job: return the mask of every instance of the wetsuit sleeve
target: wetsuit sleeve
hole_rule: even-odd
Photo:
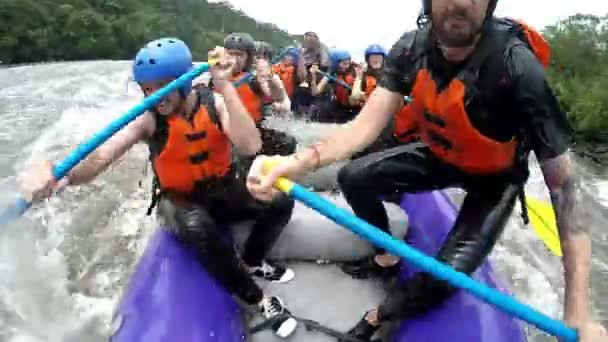
[[[410,94],[412,83],[408,78],[412,71],[413,66],[412,59],[412,47],[416,31],[412,31],[404,34],[392,47],[387,57],[383,70],[383,74],[379,82],[379,86],[395,92],[401,92],[404,96]]]
[[[564,153],[574,141],[574,131],[565,114],[560,107],[558,100],[548,83],[543,66],[539,62],[533,52],[523,45],[517,45],[510,50],[506,57],[507,73],[513,85],[512,92],[515,107],[522,116],[523,125],[530,148],[534,151],[539,160],[553,158]]]

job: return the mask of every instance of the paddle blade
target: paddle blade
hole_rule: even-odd
[[[23,199],[18,199],[14,204],[9,206],[9,207],[4,209],[0,215],[0,225],[5,225],[22,216],[25,211],[30,207],[31,203]]]
[[[29,207],[30,203],[24,199],[18,190],[14,177],[11,177],[2,181],[0,185],[0,225],[4,225],[8,224],[22,215]]]
[[[554,211],[551,205],[534,198],[527,197],[526,200],[529,211],[530,222],[534,231],[541,239],[550,250],[554,254],[561,257],[562,255],[562,251]]]

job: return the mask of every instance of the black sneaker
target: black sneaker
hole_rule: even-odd
[[[271,327],[275,334],[281,338],[285,338],[291,335],[297,327],[297,321],[291,315],[279,297],[273,297],[266,297],[261,301],[260,309],[264,318],[268,320],[273,320]]]
[[[399,262],[392,266],[385,267],[378,265],[375,261],[373,256],[350,262],[343,263],[341,267],[342,271],[356,279],[379,278],[389,278],[398,274],[400,264]]]
[[[248,266],[250,274],[263,278],[263,279],[275,282],[284,283],[291,281],[296,276],[293,270],[264,260],[260,266]]]
[[[345,334],[354,339],[362,341],[371,341],[371,338],[380,327],[381,326],[373,326],[365,319],[366,313],[358,323],[351,329]],[[339,342],[348,342],[348,339],[340,339]]]

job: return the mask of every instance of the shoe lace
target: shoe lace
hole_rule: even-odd
[[[272,265],[266,262],[265,261],[262,265],[261,269],[264,276],[273,275],[276,270],[276,268]]]
[[[269,317],[277,316],[278,315],[282,313],[283,313],[284,309],[278,299],[273,297],[274,298],[270,298],[266,311]]]

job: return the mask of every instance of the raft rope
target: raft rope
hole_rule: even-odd
[[[307,319],[292,315],[281,315],[269,318],[249,328],[250,334],[255,334],[264,330],[270,329],[274,323],[278,320],[286,317],[290,317],[303,324],[307,331],[314,331],[321,332],[345,342],[370,342],[369,340],[363,340],[353,336],[323,325],[316,321],[309,319]],[[382,342],[378,339],[371,340],[371,342]]]

